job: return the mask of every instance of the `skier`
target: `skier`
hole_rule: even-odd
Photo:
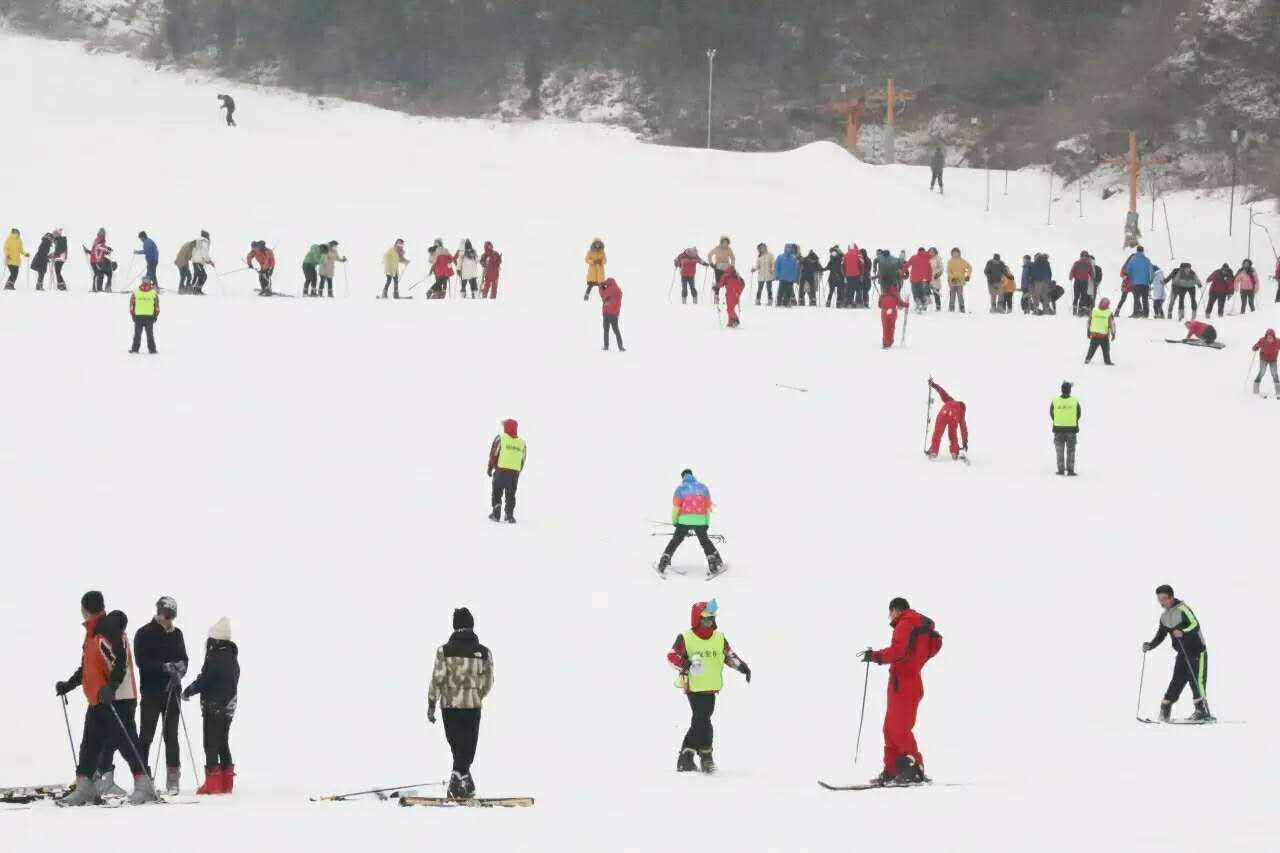
[[[312,244],[302,261],[302,269],[304,277],[303,297],[319,296],[318,269],[329,249],[328,244],[324,243]]]
[[[61,228],[57,228],[52,232],[53,242],[50,258],[53,264],[57,289],[64,291],[68,288],[62,274],[63,267],[68,257],[68,241]]]
[[[193,275],[190,293],[194,295],[204,295],[203,287],[209,278],[205,268],[207,266],[216,268],[216,263],[210,258],[210,235],[206,230],[201,230],[191,257],[193,269]]]
[[[913,610],[905,598],[895,597],[889,604],[890,625],[893,629],[890,646],[877,651],[868,649],[860,654],[861,661],[889,665],[888,699],[883,730],[885,740],[883,770],[872,782],[877,785],[926,783],[930,781],[924,771],[923,759],[913,733],[919,704],[925,694],[920,669],[941,650],[942,638],[936,631],[932,620]]]
[[[838,245],[832,245],[829,250],[828,263],[822,268],[827,274],[828,293],[825,306],[830,309],[834,296],[837,309],[846,306],[847,296],[845,278],[843,270],[844,262],[844,254]]]
[[[929,285],[929,293],[932,297],[936,311],[941,311],[941,300],[942,278],[945,272],[945,265],[936,247],[930,247],[929,251],[932,279]]]
[[[1093,277],[1094,267],[1088,251],[1081,251],[1079,259],[1072,266],[1069,274],[1073,284],[1073,294],[1072,313],[1076,316],[1083,316],[1087,309],[1089,287]]]
[[[600,285],[605,279],[605,269],[607,258],[603,242],[599,237],[592,241],[584,259],[587,266],[587,287],[582,301],[587,301],[591,294],[592,288]]]
[[[229,730],[238,706],[238,682],[241,674],[238,659],[238,647],[232,640],[230,619],[222,617],[209,630],[201,672],[197,677],[181,694],[184,702],[194,695],[200,695],[203,727],[203,745],[206,758],[206,780],[196,793],[201,795],[232,794],[234,789],[235,767],[229,744]]]
[[[505,522],[515,523],[514,512],[519,478],[527,459],[527,446],[525,440],[518,436],[518,422],[513,419],[507,419],[502,422],[503,431],[494,438],[489,452],[487,472],[492,481],[491,492],[491,512],[488,519],[499,522],[499,514],[505,499]]]
[[[808,296],[808,304],[812,307],[817,307],[818,282],[823,266],[819,257],[815,251],[811,250],[801,259],[800,305],[804,307]]]
[[[945,155],[941,146],[936,146],[930,162],[931,172],[930,192],[936,183],[940,194],[944,194],[943,181],[943,172],[945,165]]]
[[[909,258],[906,265],[907,273],[911,287],[911,291],[916,313],[924,313],[927,309],[930,300],[929,289],[932,276],[932,265],[931,258],[924,247],[919,247],[916,253]]]
[[[774,302],[774,289],[773,289],[775,258],[769,251],[765,243],[759,243],[757,247],[757,255],[755,264],[750,270],[756,274],[757,288],[755,302],[757,306],[761,305],[761,294],[767,289],[768,305],[772,306]]]
[[[799,248],[797,244],[789,243],[784,246],[784,252],[776,257],[774,266],[773,277],[778,283],[778,289],[776,305],[780,307],[790,307],[795,304],[794,285],[799,280],[800,268]]]
[[[1144,247],[1140,244],[1122,267],[1122,275],[1127,275],[1134,300],[1134,307],[1130,318],[1143,318],[1148,317],[1150,312],[1149,301],[1149,296],[1151,284],[1154,277],[1152,263],[1145,253]]]
[[[192,277],[190,265],[197,244],[197,240],[190,240],[180,245],[179,250],[175,257],[174,263],[179,272],[179,279],[178,294],[186,294],[191,291]]]
[[[1248,311],[1256,311],[1255,293],[1259,288],[1259,281],[1251,259],[1246,258],[1242,262],[1240,269],[1234,277],[1234,285],[1240,296],[1240,313],[1242,314]]]
[[[888,349],[893,346],[896,336],[896,323],[899,309],[905,309],[911,306],[901,298],[897,287],[884,282],[882,277],[881,292],[878,303],[881,312],[882,334],[882,349]]]
[[[469,285],[471,298],[476,298],[480,273],[480,263],[470,239],[464,239],[453,256],[453,261],[457,265],[460,282],[460,294],[466,298]]]
[[[713,302],[719,303],[720,280],[728,268],[736,265],[736,257],[730,246],[730,237],[722,236],[717,245],[708,253],[707,264],[714,269]]]
[[[864,278],[863,254],[856,243],[850,246],[843,256],[842,267],[843,276],[846,283],[846,296],[844,306],[848,308],[863,307],[862,283]]]
[[[1064,381],[1061,386],[1061,394],[1051,401],[1049,412],[1052,424],[1057,464],[1057,475],[1076,476],[1075,465],[1076,448],[1082,409],[1077,399],[1072,396],[1072,383]]]
[[[1200,722],[1214,722],[1209,710],[1206,692],[1208,672],[1207,649],[1200,624],[1189,606],[1175,597],[1173,588],[1165,583],[1156,588],[1157,601],[1163,609],[1156,634],[1153,639],[1141,645],[1145,653],[1159,646],[1168,634],[1175,651],[1174,671],[1160,706],[1159,718],[1161,722],[1169,722],[1173,704],[1177,701],[1186,685],[1190,683],[1196,709],[1190,720]]]
[[[966,417],[966,406],[964,402],[953,399],[944,389],[930,378],[928,387],[937,392],[943,403],[936,419],[935,426],[930,445],[926,453],[931,460],[937,457],[944,430],[947,432],[952,459],[959,460],[961,451],[968,452],[968,435]],[[957,441],[957,427],[959,431],[962,443]]]
[[[1030,271],[1032,286],[1033,313],[1040,315],[1056,313],[1050,299],[1049,292],[1053,277],[1049,257],[1046,253],[1037,253],[1033,258]]]
[[[1210,275],[1207,282],[1209,286],[1209,296],[1206,308],[1206,318],[1210,317],[1216,304],[1218,311],[1218,316],[1222,318],[1227,303],[1234,291],[1234,275],[1229,264],[1224,263],[1221,268]]]
[[[726,290],[726,307],[728,318],[727,326],[734,329],[741,324],[738,312],[741,296],[745,288],[745,283],[734,267],[730,266],[721,278],[721,286]]]
[[[36,252],[30,263],[30,269],[37,271],[37,280],[35,290],[43,291],[44,278],[47,271],[53,238],[51,234],[45,233],[41,239]]]
[[[80,666],[68,680],[56,684],[55,693],[63,697],[78,686],[82,687],[88,704],[80,748],[74,791],[59,802],[65,806],[83,806],[92,803],[111,783],[106,776],[91,783],[104,751],[119,751],[127,761],[134,778],[134,788],[128,799],[128,803],[136,805],[156,800],[156,794],[143,762],[134,723],[137,689],[133,668],[132,654],[126,634],[127,618],[120,610],[106,611],[102,593],[95,590],[84,593],[80,601],[85,630]]]
[[[1212,344],[1216,342],[1217,338],[1217,333],[1215,327],[1207,323],[1198,321],[1190,321],[1183,324],[1188,332],[1183,340],[1184,342],[1201,341],[1207,344]]]
[[[1165,281],[1172,286],[1172,293],[1169,303],[1169,316],[1172,320],[1173,305],[1177,303],[1179,322],[1185,318],[1184,309],[1186,298],[1190,297],[1192,313],[1192,320],[1196,319],[1198,312],[1196,294],[1196,289],[1201,288],[1203,285],[1189,262],[1183,262]]]
[[[245,260],[246,266],[258,272],[259,296],[272,296],[272,278],[276,263],[274,252],[267,246],[265,241],[259,240],[251,243],[251,249]]]
[[[1110,343],[1116,339],[1116,327],[1114,313],[1110,308],[1110,300],[1104,297],[1099,302],[1097,308],[1093,309],[1087,319],[1087,335],[1089,339],[1089,345],[1084,364],[1088,364],[1099,348],[1103,351],[1104,363],[1108,366],[1113,366],[1110,355]]]
[[[384,254],[384,271],[386,278],[381,298],[388,298],[388,288],[394,287],[393,297],[399,300],[399,279],[402,266],[407,266],[410,262],[406,257],[404,251],[404,240],[398,237],[393,245]]]
[[[480,258],[480,263],[483,269],[483,279],[481,293],[482,298],[496,299],[501,265],[502,261],[502,255],[494,249],[492,242],[486,241],[484,245],[484,251]]]
[[[987,283],[990,300],[990,312],[995,314],[998,310],[999,289],[1005,274],[1011,275],[1007,266],[997,252],[984,266],[984,276]],[[1024,274],[1026,273],[1029,263],[1029,258],[1024,258]]]
[[[674,258],[673,265],[680,271],[682,304],[687,303],[688,296],[692,295],[693,303],[697,304],[698,297],[696,287],[696,275],[698,266],[707,266],[706,262],[702,261],[695,246],[689,247]]]
[[[436,652],[428,695],[428,722],[435,724],[436,708],[439,703],[446,737],[452,753],[452,771],[446,795],[454,799],[469,799],[475,795],[475,783],[470,771],[477,748],[482,706],[494,683],[494,670],[491,651],[480,643],[474,631],[474,618],[468,608],[464,607],[453,610],[451,637]]]
[[[954,312],[958,301],[960,313],[965,313],[964,290],[965,285],[970,281],[972,270],[971,264],[962,257],[959,247],[952,249],[947,264],[946,272],[949,289],[949,312]]]
[[[146,231],[139,231],[138,236],[143,248],[135,251],[133,255],[142,255],[146,264],[145,277],[154,283],[158,282],[157,275],[159,252],[157,245],[148,235]]]
[[[157,350],[154,335],[154,328],[159,312],[159,297],[153,282],[149,277],[144,276],[138,287],[130,297],[129,308],[134,327],[133,339],[130,353],[137,354],[140,349],[142,334],[146,333],[149,354],[156,354]]]
[[[699,769],[695,764],[695,754],[699,761],[701,772],[709,774],[716,770],[713,752],[714,731],[711,719],[715,709],[716,697],[723,686],[723,670],[726,665],[740,672],[749,684],[751,680],[751,668],[739,657],[719,630],[716,620],[718,609],[717,602],[713,599],[707,602],[697,602],[691,607],[690,628],[677,636],[667,656],[668,662],[679,671],[674,685],[684,691],[691,709],[691,722],[682,742],[676,768],[678,772],[690,772]]]
[[[875,273],[878,278],[878,283],[882,296],[888,290],[892,290],[896,293],[901,285],[901,263],[885,249],[878,249],[875,264]]]
[[[8,278],[3,289],[14,290],[22,259],[31,256],[25,250],[18,228],[13,228],[5,241],[3,249],[4,255],[4,262],[8,269]]]
[[[331,240],[327,245],[329,250],[322,256],[318,270],[319,278],[319,284],[316,296],[322,297],[326,295],[327,286],[327,298],[334,298],[333,285],[337,262],[346,262],[347,258],[340,255],[339,250],[339,241]]]
[[[1166,287],[1167,283],[1167,278],[1159,266],[1153,266],[1153,276],[1151,286],[1151,296],[1153,303],[1153,314],[1156,319],[1164,319],[1167,293]]]
[[[444,248],[443,241],[438,239],[431,250],[432,254],[431,274],[434,279],[434,284],[429,290],[426,298],[433,299],[442,299],[448,295],[449,283],[454,273],[453,264],[455,259]]]
[[[103,292],[104,280],[109,281],[111,272],[110,265],[110,255],[111,249],[106,244],[106,234],[105,229],[99,228],[95,237],[92,248],[87,248],[82,245],[82,250],[85,254],[93,275],[92,284],[92,292]],[[110,285],[108,284],[105,291],[110,292]]]
[[[232,96],[220,93],[217,97],[221,104],[221,108],[225,110],[226,114],[225,118],[227,126],[236,126],[234,115],[236,109],[236,105]]]
[[[870,293],[872,286],[871,278],[873,263],[865,248],[859,248],[859,255],[861,262],[860,298],[859,301],[860,308],[869,309],[870,305]]]
[[[674,532],[657,565],[658,574],[665,574],[675,552],[690,533],[696,535],[707,559],[709,576],[714,576],[723,571],[723,560],[708,535],[711,511],[713,506],[707,486],[697,480],[690,469],[684,469],[681,473],[681,482],[674,492],[671,515]]]
[[[141,753],[145,762],[149,756],[158,723],[163,719],[162,733],[166,760],[166,794],[178,795],[181,771],[178,735],[181,680],[186,674],[189,662],[182,631],[173,623],[177,616],[177,603],[172,597],[162,596],[156,603],[156,616],[135,633],[134,650],[140,676],[141,702]]]
[[[1253,394],[1260,394],[1260,386],[1264,373],[1269,369],[1275,388],[1275,395],[1280,398],[1280,375],[1277,375],[1277,358],[1280,353],[1280,340],[1278,340],[1274,329],[1267,329],[1263,337],[1256,342],[1252,349],[1258,353],[1259,363],[1259,370],[1253,384]]]
[[[611,328],[616,339],[619,353],[625,351],[619,327],[619,318],[622,305],[622,290],[613,278],[608,278],[599,288],[602,305],[603,335],[603,351],[609,351],[609,333]]]

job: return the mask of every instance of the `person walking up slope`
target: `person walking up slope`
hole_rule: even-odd
[[[232,640],[230,619],[223,617],[209,630],[204,660],[200,674],[182,693],[182,700],[189,700],[192,695],[200,695],[203,726],[203,742],[206,759],[206,780],[196,793],[201,795],[231,794],[234,788],[235,768],[229,745],[229,730],[238,707],[238,683],[240,675],[237,646]]]
[[[966,406],[964,402],[953,399],[944,389],[930,378],[929,387],[937,393],[944,403],[938,414],[930,445],[925,452],[931,460],[937,457],[944,430],[947,431],[952,459],[959,460],[961,451],[968,452],[968,435],[966,417]],[[957,428],[958,429],[963,443],[957,442]]]
[[[1188,605],[1175,597],[1173,588],[1166,583],[1156,588],[1157,601],[1163,609],[1156,634],[1153,639],[1142,644],[1144,653],[1160,646],[1166,636],[1170,636],[1175,652],[1174,671],[1160,706],[1159,718],[1160,722],[1170,722],[1173,704],[1179,699],[1184,687],[1190,683],[1196,709],[1190,720],[1196,722],[1215,722],[1208,706],[1206,693],[1208,672],[1207,650],[1199,621]]]
[[[1089,340],[1089,345],[1084,363],[1088,365],[1099,348],[1103,351],[1104,363],[1108,366],[1113,366],[1110,354],[1110,343],[1115,340],[1116,332],[1114,313],[1110,307],[1110,300],[1104,297],[1099,302],[1097,307],[1091,311],[1087,321],[1087,333]]]
[[[1252,349],[1258,353],[1259,363],[1259,370],[1253,382],[1253,394],[1259,394],[1264,373],[1269,369],[1275,388],[1275,396],[1280,398],[1280,375],[1277,375],[1277,358],[1280,353],[1280,342],[1274,329],[1267,329],[1263,337],[1256,342]]]
[[[159,296],[150,277],[144,277],[139,286],[130,297],[129,308],[134,327],[134,333],[130,353],[137,354],[140,350],[142,333],[146,333],[148,352],[155,355],[157,351],[154,334],[154,327],[159,315]]]
[[[708,562],[708,577],[712,577],[724,571],[723,561],[708,534],[712,504],[708,487],[697,480],[690,468],[681,471],[681,482],[674,492],[671,515],[674,532],[656,567],[659,574],[664,576],[676,551],[690,533],[696,535]]]
[[[890,646],[877,651],[867,650],[860,654],[861,661],[889,665],[888,699],[883,731],[885,741],[884,748],[883,770],[871,783],[878,785],[903,785],[929,783],[929,778],[925,775],[923,758],[913,732],[919,706],[924,694],[921,672],[924,665],[941,650],[942,640],[932,620],[913,610],[905,598],[896,597],[889,603],[889,620],[893,631]]]
[[[611,328],[616,339],[619,352],[625,352],[619,326],[619,320],[622,303],[622,293],[621,289],[613,278],[608,278],[600,287],[600,294],[602,302],[603,334],[603,351],[609,351],[609,335]]]
[[[691,709],[691,720],[681,745],[677,761],[677,772],[689,772],[699,769],[694,763],[696,755],[703,773],[714,773],[716,769],[713,753],[714,731],[712,721],[717,695],[723,686],[723,670],[726,665],[740,672],[749,685],[752,671],[730,646],[724,635],[719,632],[716,620],[718,609],[717,602],[713,599],[708,602],[696,602],[691,609],[689,629],[678,635],[667,655],[668,662],[679,671],[674,685],[684,690]]]
[[[502,422],[503,431],[494,438],[490,448],[487,472],[492,481],[490,521],[499,522],[499,515],[505,500],[505,522],[515,523],[514,512],[519,477],[527,458],[527,446],[525,440],[518,436],[518,422],[513,419],[507,419]]]
[[[471,769],[477,749],[482,706],[494,683],[494,673],[492,655],[489,649],[480,643],[474,631],[474,618],[468,608],[454,609],[452,620],[453,632],[445,645],[439,647],[436,652],[428,695],[428,722],[435,724],[437,704],[441,710],[446,738],[452,752],[452,770],[447,790],[448,797],[455,799],[468,799],[474,796],[476,788]]]
[[[1052,423],[1057,464],[1057,475],[1076,476],[1075,465],[1076,446],[1082,409],[1078,401],[1072,395],[1072,383],[1064,381],[1061,386],[1061,394],[1051,401],[1049,412]]]

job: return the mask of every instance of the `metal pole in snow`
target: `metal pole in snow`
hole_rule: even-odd
[[[712,102],[713,92],[713,79],[714,59],[718,50],[710,48],[705,52],[708,58],[709,72],[708,95],[707,120],[707,139],[706,146],[709,151],[711,147]]]

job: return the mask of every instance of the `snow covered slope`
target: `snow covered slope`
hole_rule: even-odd
[[[1115,295],[1123,203],[1085,205],[1083,220],[1061,199],[1047,228],[1044,176],[1016,173],[985,214],[983,173],[950,171],[946,199],[928,195],[920,169],[865,167],[826,145],[774,156],[651,148],[597,127],[420,121],[366,108],[239,90],[241,128],[220,127],[215,82],[161,75],[119,57],[85,57],[72,46],[0,36],[0,67],[15,99],[0,159],[14,167],[0,193],[0,217],[29,238],[61,225],[77,246],[104,225],[122,256],[141,227],[160,242],[164,284],[178,243],[206,227],[225,270],[259,237],[278,246],[281,289],[293,291],[306,243],[337,237],[350,258],[350,300],[256,299],[244,272],[211,282],[208,299],[163,296],[159,357],[128,356],[125,301],[89,295],[80,257],[68,266],[71,294],[3,293],[0,349],[8,430],[0,447],[4,717],[0,785],[67,780],[71,768],[52,684],[76,667],[79,594],[97,587],[139,627],[159,594],[174,595],[196,661],[207,626],[231,616],[244,672],[232,743],[241,775],[235,796],[194,806],[66,813],[47,805],[0,817],[6,850],[126,850],[159,838],[192,851],[287,849],[665,850],[708,842],[723,850],[1267,850],[1275,824],[1263,814],[1278,751],[1268,605],[1274,598],[1274,445],[1280,406],[1245,394],[1248,347],[1276,316],[1268,287],[1257,318],[1223,318],[1221,353],[1164,345],[1177,323],[1121,321],[1115,368],[1083,367],[1084,328],[1074,317],[912,316],[907,348],[882,353],[873,312],[745,310],[742,330],[722,331],[713,308],[668,302],[671,256],[729,233],[744,254],[757,242],[962,247],[972,261],[1045,249],[1059,262],[1092,245]],[[458,605],[471,606],[498,670],[474,771],[483,794],[535,794],[531,811],[446,814],[374,803],[308,804],[308,794],[443,778],[448,748],[424,717],[431,656]],[[865,779],[876,773],[885,672],[873,671],[860,764],[850,765],[863,675],[856,650],[887,641],[886,602],[900,594],[937,621],[947,645],[930,667],[917,732],[932,776],[964,787],[834,795],[815,779]],[[1168,581],[1195,607],[1209,637],[1214,711],[1247,724],[1191,729],[1143,727],[1132,720],[1141,650],[1157,623],[1153,586]],[[677,777],[672,770],[688,712],[662,657],[695,600],[718,595],[722,629],[755,671],[750,687],[731,673],[716,712],[718,777]],[[403,235],[418,279],[430,238],[494,240],[507,256],[499,302],[376,302],[382,250]],[[686,465],[710,483],[732,573],[712,584],[649,572],[662,542],[648,535]],[[484,455],[502,417],[517,417],[531,450],[515,528],[488,523]],[[926,461],[920,453],[926,375],[969,403],[973,466]],[[623,289],[626,354],[599,352],[599,305],[581,302],[584,249],[600,235]],[[1225,203],[1181,198],[1169,203],[1177,244],[1202,271],[1245,250],[1218,235]],[[1046,407],[1063,379],[1074,379],[1084,410],[1078,480],[1055,479]],[[1150,657],[1141,711],[1153,714],[1171,662],[1167,646]],[[687,544],[678,561],[697,568],[696,546]],[[199,750],[198,708],[186,711]]]

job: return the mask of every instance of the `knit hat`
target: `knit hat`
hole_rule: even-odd
[[[81,605],[83,610],[91,614],[100,613],[105,609],[104,597],[100,591],[90,590],[83,595],[81,599]]]
[[[1071,382],[1064,381],[1061,386],[1061,393],[1065,396],[1069,396],[1073,387]]]
[[[176,618],[178,608],[176,600],[170,596],[162,596],[157,600],[156,605],[157,612],[166,612],[167,618],[171,619]]]
[[[210,629],[208,633],[208,638],[213,640],[224,641],[228,641],[232,640],[231,625],[229,618],[224,616],[217,621]]]
[[[474,617],[467,607],[458,608],[453,611],[452,622],[453,630],[472,630],[474,627]]]

